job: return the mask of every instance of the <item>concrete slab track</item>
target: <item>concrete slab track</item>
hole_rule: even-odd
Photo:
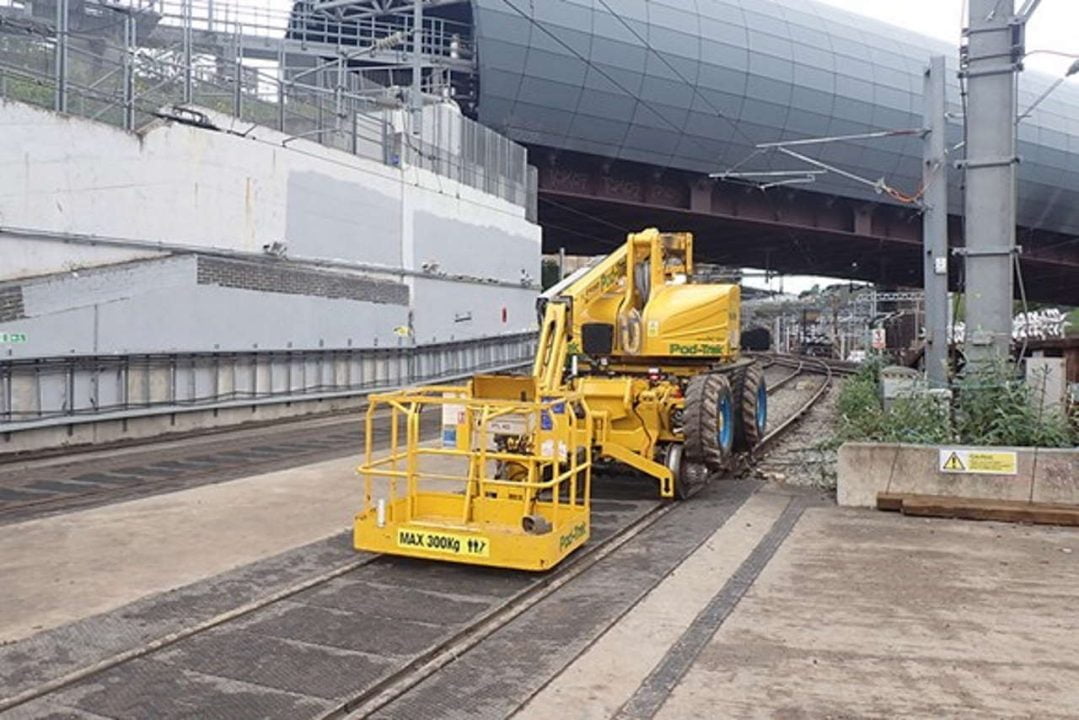
[[[669,511],[602,560],[482,638],[454,661],[371,710],[374,717],[407,718],[848,718],[1074,718],[1079,710],[1079,624],[1073,602],[1079,595],[1079,530],[921,519],[834,507],[815,493],[727,480]],[[0,695],[5,697],[356,559],[340,529],[356,503],[350,467],[343,485],[332,461],[297,471],[225,483],[1,528],[0,549],[24,594],[3,604],[6,627],[26,629],[63,621],[50,594],[71,595],[66,617],[74,621],[0,648]],[[535,575],[370,556],[341,576],[67,686],[5,713],[1,718],[316,718],[410,666],[534,584]],[[650,485],[615,479],[607,485],[596,507],[596,543],[656,506]],[[41,568],[60,545],[40,534],[49,523],[91,543],[100,557],[77,555],[57,565],[58,578],[103,575],[79,593],[59,593]],[[147,548],[118,544],[117,527],[161,540]],[[174,560],[164,550],[181,542],[191,548],[190,558]]]

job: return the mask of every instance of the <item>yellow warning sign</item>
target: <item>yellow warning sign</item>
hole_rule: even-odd
[[[939,471],[946,473],[960,473],[1014,475],[1018,475],[1018,460],[1016,451],[1000,451],[941,448],[939,452]]]
[[[957,452],[953,451],[947,458],[942,465],[942,470],[949,471],[962,472],[966,470],[966,466],[962,461]]]
[[[969,470],[974,472],[1017,475],[1017,452],[977,452],[971,451],[969,455]]]
[[[431,531],[424,529],[402,527],[397,530],[396,544],[399,548],[423,550],[439,553],[454,555],[461,555],[486,558],[490,556],[490,543],[488,539],[481,536]]]

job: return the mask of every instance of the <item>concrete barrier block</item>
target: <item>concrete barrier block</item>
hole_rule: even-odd
[[[858,507],[875,507],[877,493],[881,491],[890,474],[890,463],[885,463],[888,448],[893,451],[898,446],[873,443],[845,443],[838,449],[837,480],[837,501],[839,505]]]
[[[948,474],[937,471],[938,449],[934,447],[930,449],[932,456],[932,467],[931,471],[909,482],[913,489],[895,490],[893,486],[892,492],[950,496],[978,499],[1028,502],[1031,498],[1033,478],[1033,453],[1018,452],[1018,473],[1014,475],[964,474]]]
[[[1017,473],[1013,475],[962,473],[946,473],[939,470],[941,446],[911,445],[875,443],[846,443],[839,450],[837,489],[837,502],[843,506],[874,507],[879,492],[965,497],[975,499],[1046,502],[1079,505],[1079,449],[995,448],[990,450],[1015,452],[1017,456]],[[955,449],[976,451],[988,448],[960,447]]]
[[[944,473],[939,468],[941,446],[929,446],[906,446],[910,451],[920,453],[923,462],[909,468],[910,472],[903,476],[897,475],[890,488],[890,492],[949,496],[979,499],[1018,501],[1030,501],[1034,469],[1033,452],[1018,448],[994,448],[994,450],[1017,452],[1017,475],[997,475],[966,473]],[[961,446],[953,449],[974,450],[985,449],[969,446]]]
[[[874,464],[879,467],[883,462],[889,465],[885,481],[880,487],[880,491],[896,493],[924,493],[925,479],[935,476],[937,469],[937,456],[935,448],[931,454],[927,448],[910,445],[891,445],[882,447],[880,452],[883,457],[882,461]],[[875,495],[873,505],[877,504]]]
[[[1039,449],[1037,453],[1033,493],[1033,502],[1079,505],[1079,449]]]

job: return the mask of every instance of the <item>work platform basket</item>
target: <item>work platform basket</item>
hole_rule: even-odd
[[[539,571],[551,568],[589,538],[593,426],[587,405],[578,393],[539,398],[534,377],[488,375],[474,377],[468,385],[420,387],[371,396],[366,418],[364,463],[357,469],[364,481],[364,503],[354,523],[354,546],[359,550],[474,564]],[[388,439],[388,447],[379,448],[381,438]]]

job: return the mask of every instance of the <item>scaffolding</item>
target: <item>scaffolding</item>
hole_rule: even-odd
[[[424,18],[419,42],[424,107],[419,128],[407,111],[415,45],[408,15],[327,17],[314,4],[298,2],[290,13],[261,5],[205,0],[52,0],[30,3],[25,0],[0,0],[0,96],[136,131],[161,118],[198,123],[209,122],[196,111],[207,108],[249,124],[279,130],[291,140],[300,138],[396,167],[420,167],[524,207],[535,218],[536,170],[528,166],[526,149],[461,114],[453,101],[454,74],[473,72],[471,37],[468,26],[435,17]]]

